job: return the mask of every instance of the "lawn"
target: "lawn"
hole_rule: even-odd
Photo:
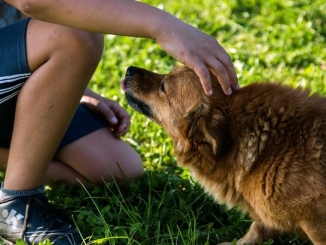
[[[82,232],[90,235],[89,243],[97,244],[186,245],[204,245],[233,240],[242,236],[246,231],[251,222],[249,218],[236,210],[230,210],[216,204],[191,177],[187,170],[179,168],[173,153],[171,140],[160,127],[130,108],[127,104],[120,86],[120,80],[124,75],[126,68],[132,65],[142,67],[156,72],[165,73],[179,63],[169,56],[152,40],[108,35],[105,39],[105,48],[101,62],[89,85],[93,90],[121,103],[132,116],[132,126],[129,133],[123,138],[142,155],[146,171],[144,177],[138,182],[121,187],[109,182],[103,187],[97,187],[91,191],[73,189],[62,186],[48,191],[49,198],[58,206],[69,212],[73,212],[72,218]],[[257,81],[273,81],[288,84],[294,87],[301,86],[326,95],[326,4],[324,0],[213,0],[187,0],[169,1],[145,0],[146,3],[162,8],[194,26],[215,37],[230,54],[235,66],[241,86]],[[311,244],[292,235],[273,241],[266,241],[266,244]]]

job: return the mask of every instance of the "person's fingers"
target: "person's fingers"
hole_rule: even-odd
[[[214,40],[217,45],[217,48],[213,49],[212,46],[207,45],[208,47],[201,53],[197,54],[197,56],[193,55],[189,57],[191,57],[186,64],[188,66],[193,69],[200,79],[202,85],[204,90],[207,95],[211,95],[212,93],[211,77],[210,76],[209,70],[217,77],[220,84],[224,93],[228,95],[232,94],[232,89],[238,89],[238,79],[232,62],[230,57],[223,47],[219,45],[217,41]],[[208,50],[213,50],[210,52],[206,51]]]
[[[109,123],[114,125],[118,123],[119,121],[114,110],[113,111],[112,107],[108,106],[107,103],[104,103],[102,102],[97,104],[96,109],[98,112],[99,113],[103,115]]]
[[[219,60],[214,57],[207,61],[207,64],[204,64],[198,60],[195,63],[192,67],[188,65],[189,67],[193,69],[200,79],[202,85],[204,90],[207,95],[211,95],[212,94],[212,90],[211,81],[209,70],[217,77],[223,91],[226,95],[230,95],[232,92],[231,85],[233,89],[237,89],[239,87],[237,86],[238,82],[237,77],[234,70],[232,70],[233,67],[231,62],[231,69],[227,71],[228,67],[226,66]]]
[[[219,58],[217,58],[225,68],[228,75],[228,79],[229,83],[233,89],[239,89],[238,78],[236,74],[235,69],[232,62],[230,57],[224,49],[223,48],[224,53],[223,51],[219,56]]]
[[[124,135],[129,131],[130,125],[130,119],[128,117],[124,117],[121,121],[120,120],[118,125],[114,125],[114,127],[112,127],[112,131],[113,131],[116,137],[120,137]]]
[[[199,62],[197,63],[199,64],[195,64],[194,67],[189,67],[192,69],[193,69],[199,78],[203,87],[204,91],[206,95],[210,95],[213,93],[212,89],[211,80],[210,76],[209,71],[205,65]]]
[[[108,102],[108,106],[113,113],[114,111],[114,114],[117,119],[118,125],[115,125],[114,129],[115,133],[116,136],[119,137],[124,135],[129,131],[130,125],[130,116],[117,102],[109,101]]]
[[[130,122],[127,120],[126,122],[125,120],[122,122],[121,123],[116,131],[116,136],[119,137],[120,137],[126,134],[129,130],[130,126]]]
[[[222,88],[223,92],[227,95],[233,94],[232,93],[232,91],[229,78],[228,73],[225,67],[220,61],[216,59],[212,59],[208,64],[207,66],[209,67],[211,71],[217,78]]]
[[[129,131],[130,125],[130,116],[117,102],[106,99],[105,98],[97,99],[87,96],[83,96],[81,103],[83,104],[95,113],[97,113],[105,117],[106,119],[110,124],[109,128],[113,131],[116,137],[120,137],[124,135]]]
[[[126,120],[129,122],[130,120],[130,116],[118,103],[113,101],[109,101],[108,107],[114,112],[116,117],[119,119],[119,122],[123,122],[121,121]]]
[[[107,104],[102,102],[104,101],[91,97],[87,96],[83,96],[83,97],[80,102],[82,104],[89,109],[95,113],[97,113],[103,115],[111,124],[115,124],[119,121],[118,120],[115,115],[114,111],[111,110],[109,106],[105,105]]]

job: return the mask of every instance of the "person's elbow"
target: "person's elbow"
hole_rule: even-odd
[[[42,9],[44,8],[44,0],[4,0],[8,3],[12,5],[23,13],[28,16],[34,17],[37,13],[42,13]]]

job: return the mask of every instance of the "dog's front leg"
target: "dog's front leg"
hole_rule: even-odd
[[[251,225],[249,230],[244,237],[237,241],[236,245],[241,245],[248,244],[253,245],[258,244],[261,242],[263,242],[281,235],[281,233],[280,232],[270,228],[265,227],[262,223],[258,221],[254,221]],[[222,242],[224,243],[220,243],[217,245],[232,245],[232,242]]]

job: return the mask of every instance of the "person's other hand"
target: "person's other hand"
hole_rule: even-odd
[[[84,95],[81,100],[82,104],[95,113],[99,114],[106,118],[110,125],[110,128],[114,133],[116,137],[120,137],[124,135],[129,131],[130,125],[130,115],[116,102],[100,96],[93,97]]]

